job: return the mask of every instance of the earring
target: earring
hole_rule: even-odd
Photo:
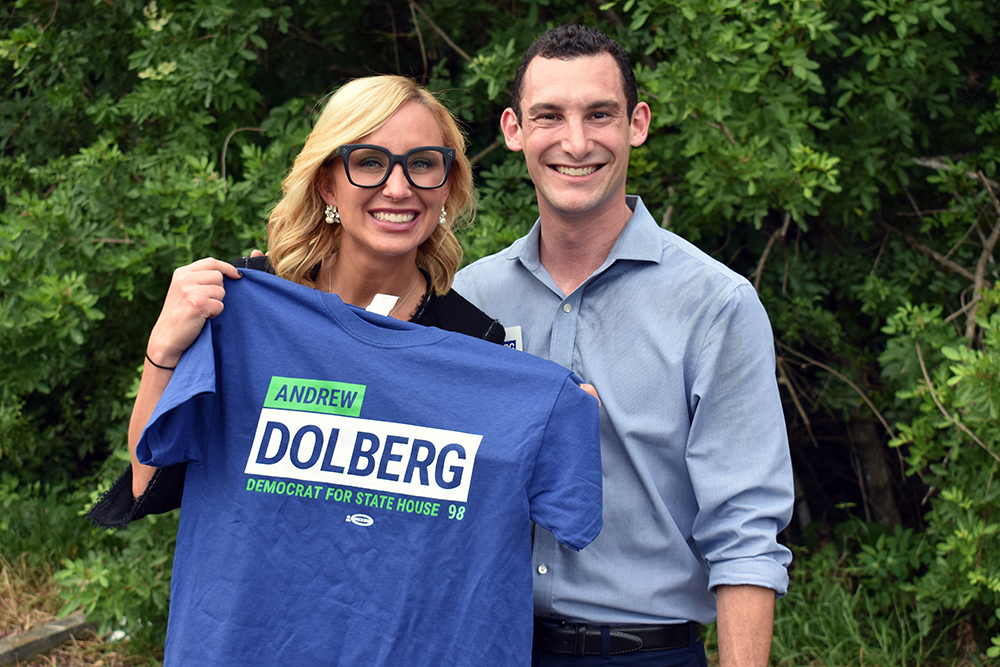
[[[444,207],[442,207],[441,213],[438,221],[439,225],[443,225],[447,224],[447,218],[446,211]]]
[[[341,221],[339,212],[336,206],[327,205],[324,210],[325,218],[325,222],[328,224],[340,223]]]

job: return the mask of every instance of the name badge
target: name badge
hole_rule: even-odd
[[[512,326],[510,327],[505,327],[505,338],[504,345],[523,352],[522,334],[520,326]]]

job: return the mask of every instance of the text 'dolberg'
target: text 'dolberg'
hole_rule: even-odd
[[[261,412],[245,470],[247,474],[286,478],[321,483],[347,485],[357,488],[465,503],[482,435],[343,416],[264,408]]]

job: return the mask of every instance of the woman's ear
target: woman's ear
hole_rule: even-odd
[[[445,206],[447,202],[447,199],[450,193],[451,183],[451,177],[449,176],[444,185],[439,189],[443,193],[444,199],[442,206]]]
[[[337,206],[336,196],[333,187],[333,171],[328,165],[321,165],[317,171],[316,176],[316,188],[327,205]]]

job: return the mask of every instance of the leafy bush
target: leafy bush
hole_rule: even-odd
[[[887,366],[910,370],[896,396],[910,403],[909,419],[899,425],[899,436],[889,444],[905,449],[910,474],[918,475],[929,487],[929,510],[925,515],[924,549],[931,555],[925,569],[910,584],[916,595],[917,617],[925,622],[944,612],[965,612],[977,628],[988,628],[993,635],[989,657],[1000,657],[1000,628],[996,612],[1000,607],[1000,496],[996,476],[1000,460],[1000,341],[1000,290],[984,291],[976,319],[982,338],[982,349],[972,346],[941,318],[941,310],[922,307],[903,307],[886,325],[886,332],[893,335],[893,344],[882,357]],[[936,364],[926,357],[932,354],[944,357]]]

